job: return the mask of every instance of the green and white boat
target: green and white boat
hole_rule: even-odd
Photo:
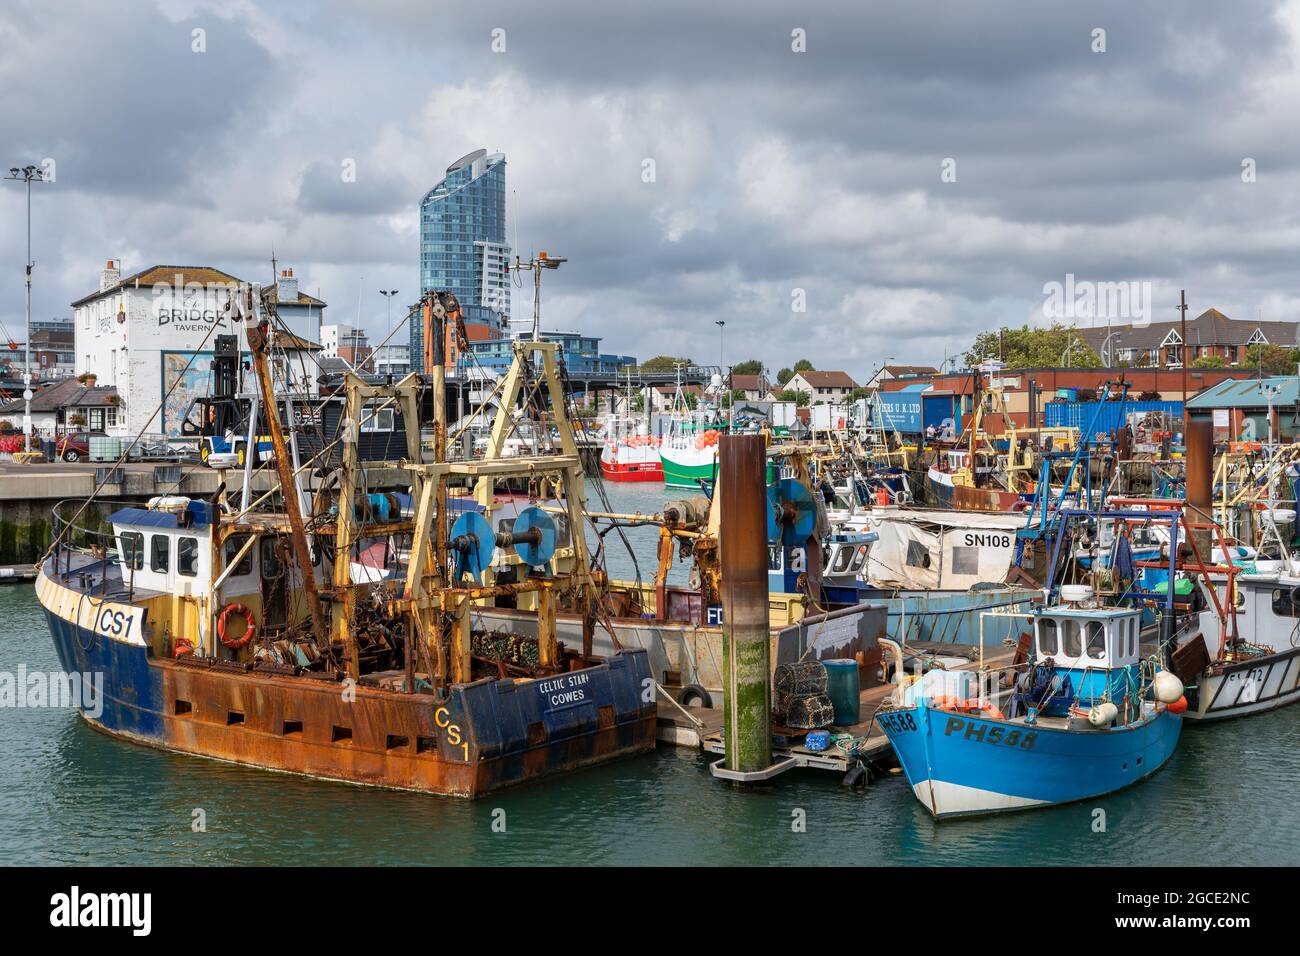
[[[663,479],[667,487],[688,488],[699,491],[701,480],[713,484],[717,468],[717,438],[721,431],[715,427],[682,422],[663,443],[659,449],[663,470]]]

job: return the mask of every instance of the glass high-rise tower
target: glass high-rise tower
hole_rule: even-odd
[[[466,322],[486,324],[495,335],[507,328],[510,309],[510,280],[507,270],[510,248],[506,243],[505,198],[505,156],[479,149],[463,157],[447,168],[445,177],[420,200],[420,273],[422,294],[431,290],[450,290],[458,297]],[[410,317],[412,370],[423,371],[423,331],[418,308]]]

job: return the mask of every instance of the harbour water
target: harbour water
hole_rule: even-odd
[[[662,747],[654,754],[472,802],[322,782],[149,750],[97,734],[70,710],[0,708],[0,864],[173,864],[310,865],[333,864],[620,864],[624,865],[801,864],[903,865],[924,864],[1204,865],[1295,864],[1300,822],[1290,799],[1300,785],[1300,707],[1218,725],[1186,727],[1180,748],[1165,769],[1145,783],[1096,802],[990,818],[934,823],[898,776],[878,780],[865,792],[850,792],[833,774],[808,771],[785,775],[771,788],[740,792],[711,779],[703,756]],[[0,672],[47,671],[59,667],[31,585],[0,587]],[[664,500],[661,486],[609,486],[610,503],[617,509],[654,511]],[[653,576],[655,530],[630,530],[643,578]],[[615,534],[607,537],[612,574],[631,577],[631,564]]]

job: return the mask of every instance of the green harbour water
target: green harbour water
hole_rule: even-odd
[[[73,710],[0,708],[0,863],[11,865],[349,865],[820,865],[1292,865],[1300,855],[1300,706],[1210,727],[1186,726],[1179,749],[1164,769],[1138,787],[1086,804],[938,824],[930,819],[899,775],[880,779],[863,793],[843,788],[836,774],[807,771],[788,774],[762,790],[738,791],[709,777],[706,757],[662,746],[655,753],[470,802],[311,780],[152,750],[93,732]],[[31,584],[0,585],[0,672],[57,670],[57,659]],[[618,508],[654,510],[665,496],[661,485],[609,489],[611,502]],[[653,575],[654,531],[630,532],[644,577]],[[612,574],[631,576],[621,544],[608,536]],[[1105,812],[1105,831],[1097,833],[1098,809]],[[196,833],[194,822],[201,810],[206,829]]]

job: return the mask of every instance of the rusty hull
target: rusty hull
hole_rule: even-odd
[[[654,709],[633,722],[616,725],[611,708],[601,708],[598,730],[562,740],[539,740],[521,752],[483,758],[476,729],[452,697],[442,703],[433,695],[404,693],[363,685],[349,686],[334,680],[240,672],[165,661],[150,662],[161,672],[165,708],[163,749],[258,767],[359,784],[470,798],[508,787],[623,756],[647,752],[655,746]],[[351,703],[344,697],[345,689],[355,696]]]

